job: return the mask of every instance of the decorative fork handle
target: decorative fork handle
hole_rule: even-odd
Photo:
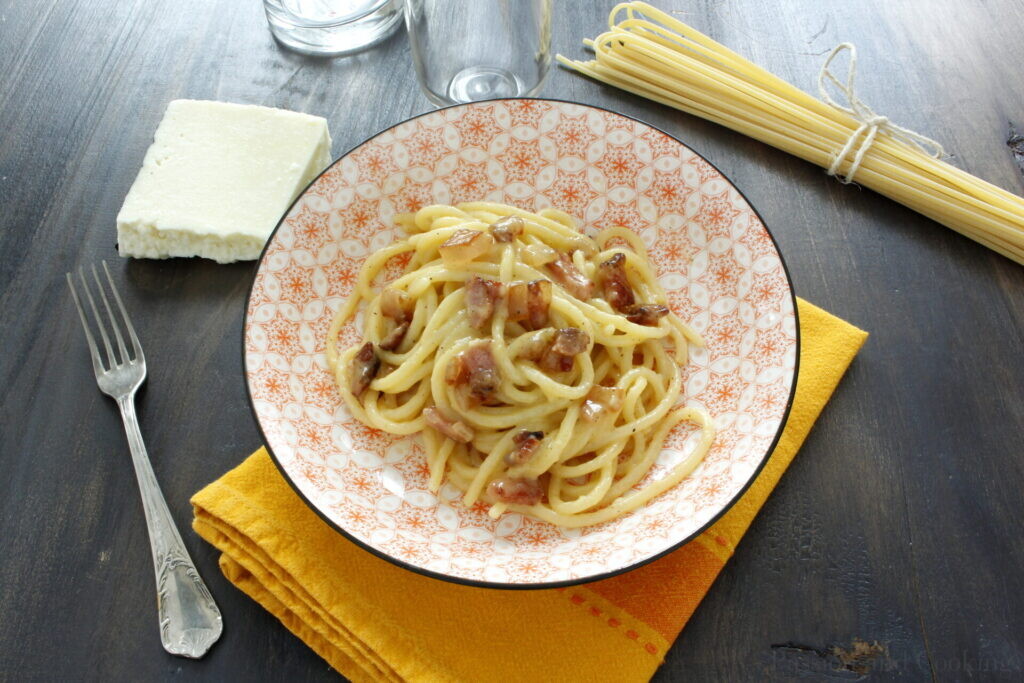
[[[124,423],[142,499],[148,530],[156,577],[160,633],[163,647],[171,654],[193,658],[198,658],[205,654],[221,635],[223,626],[221,613],[206,586],[194,567],[172,518],[152,469],[139,427],[134,405],[134,392],[117,400]]]

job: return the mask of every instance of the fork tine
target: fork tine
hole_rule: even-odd
[[[141,344],[137,336],[120,297],[117,289],[114,285],[105,260],[102,263],[104,269],[113,295],[125,324],[129,335],[133,345],[134,361],[144,360],[144,356]]]
[[[77,310],[79,314],[80,318],[90,351],[91,358],[95,372],[98,374],[104,371],[100,358],[97,346],[81,304],[70,273],[66,273],[67,281]]]
[[[111,368],[115,366],[116,362],[108,335],[107,335],[103,321],[99,314],[89,286],[84,276],[83,270],[79,267],[79,276],[99,331],[107,354],[107,366]]]
[[[105,288],[99,278],[94,264],[91,269],[95,281],[99,290],[104,308],[113,330],[120,356],[120,363],[127,363],[129,360],[128,355],[120,329],[120,325],[114,316],[107,297]],[[110,282],[112,289],[114,283]]]

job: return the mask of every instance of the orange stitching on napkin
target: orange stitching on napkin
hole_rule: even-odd
[[[573,604],[582,605],[586,602],[586,597],[577,593],[570,595],[570,600]],[[652,655],[656,655],[658,651],[657,646],[653,643],[647,642],[643,644],[644,651]],[[587,609],[591,615],[597,617],[601,617],[603,613],[599,607],[592,605]],[[613,628],[619,627],[622,622],[614,616],[606,620],[607,625]],[[625,632],[626,637],[639,642],[639,633],[632,629],[630,629]],[[564,591],[564,588],[558,588],[559,592]]]
[[[587,588],[663,636],[668,643],[674,640],[681,624],[692,614],[711,581],[725,563],[728,552],[712,540],[712,534],[704,533],[695,541],[675,551],[667,557],[625,574],[589,584]]]

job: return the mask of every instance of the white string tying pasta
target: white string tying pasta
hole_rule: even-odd
[[[841,43],[829,54],[820,71],[818,81],[819,97],[828,104],[848,114],[860,122],[860,126],[853,132],[828,169],[828,174],[836,177],[844,184],[851,183],[866,153],[873,143],[880,130],[907,144],[915,146],[936,159],[946,154],[941,144],[930,138],[892,123],[886,116],[878,115],[856,95],[855,82],[857,59],[855,46],[850,43]],[[848,50],[850,55],[846,81],[842,82],[830,71],[829,66],[838,55]],[[830,96],[826,87],[826,81],[830,82],[842,92],[850,106],[842,106]],[[840,177],[839,169],[856,145],[857,150],[847,172]],[[856,142],[863,134],[859,147]]]
[[[397,219],[408,235],[365,260],[352,294],[335,315],[327,335],[326,358],[351,414],[366,425],[404,436],[422,432],[433,492],[446,479],[462,492],[465,506],[487,501],[493,518],[508,510],[571,528],[601,523],[632,511],[686,478],[703,459],[715,438],[714,422],[702,407],[681,404],[683,385],[679,366],[686,363],[688,344],[704,345],[699,336],[667,309],[667,299],[638,236],[622,227],[607,228],[593,238],[582,236],[569,216],[552,208],[533,213],[502,204],[479,202],[429,207]],[[598,284],[609,261],[618,262],[634,296],[647,310],[658,309],[657,319],[643,320],[624,311]],[[683,421],[698,427],[688,451],[659,476],[644,484],[670,430]],[[543,315],[526,323],[513,304],[512,287],[546,281],[551,297]],[[470,353],[489,362],[486,402],[467,392],[474,382],[463,378]],[[545,364],[558,345],[541,341],[571,329],[586,340],[566,359],[569,365]],[[595,286],[581,291],[559,281],[549,259],[571,254],[579,275]],[[445,247],[459,234],[491,244],[465,263],[446,258]],[[363,314],[363,342],[347,349],[336,348],[340,329],[361,310]],[[374,286],[390,259],[404,254],[411,257],[405,271],[381,290]],[[476,293],[497,290],[488,313],[474,322]],[[497,240],[494,225],[512,218],[520,231],[515,238]],[[526,501],[500,495],[514,487],[533,497]],[[407,325],[395,342],[391,333]],[[397,308],[403,321],[388,317]],[[524,459],[523,442],[531,449]]]

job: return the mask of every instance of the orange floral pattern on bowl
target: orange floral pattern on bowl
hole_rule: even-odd
[[[589,580],[638,565],[694,536],[726,509],[758,472],[780,431],[794,387],[798,344],[793,295],[782,260],[762,221],[730,182],[704,159],[672,137],[635,120],[592,107],[549,100],[523,99],[466,104],[426,114],[380,133],[334,163],[295,202],[272,237],[261,259],[248,304],[244,336],[246,377],[256,418],[279,467],[312,507],[337,528],[370,549],[410,567],[445,578],[499,585],[538,585]],[[501,202],[532,210],[555,206],[576,217],[586,232],[623,224],[642,236],[674,311],[706,338],[706,349],[694,349],[683,372],[686,401],[706,407],[720,432],[707,458],[687,480],[628,516],[581,530],[566,530],[513,513],[491,520],[484,505],[463,507],[458,490],[445,484],[437,494],[429,492],[423,451],[416,437],[397,437],[359,424],[346,411],[325,364],[324,341],[330,318],[352,288],[364,258],[394,240],[393,216],[431,204],[474,200]],[[671,433],[648,481],[663,475],[691,445],[696,431],[683,424]],[[344,345],[359,341],[359,319],[341,332]]]

